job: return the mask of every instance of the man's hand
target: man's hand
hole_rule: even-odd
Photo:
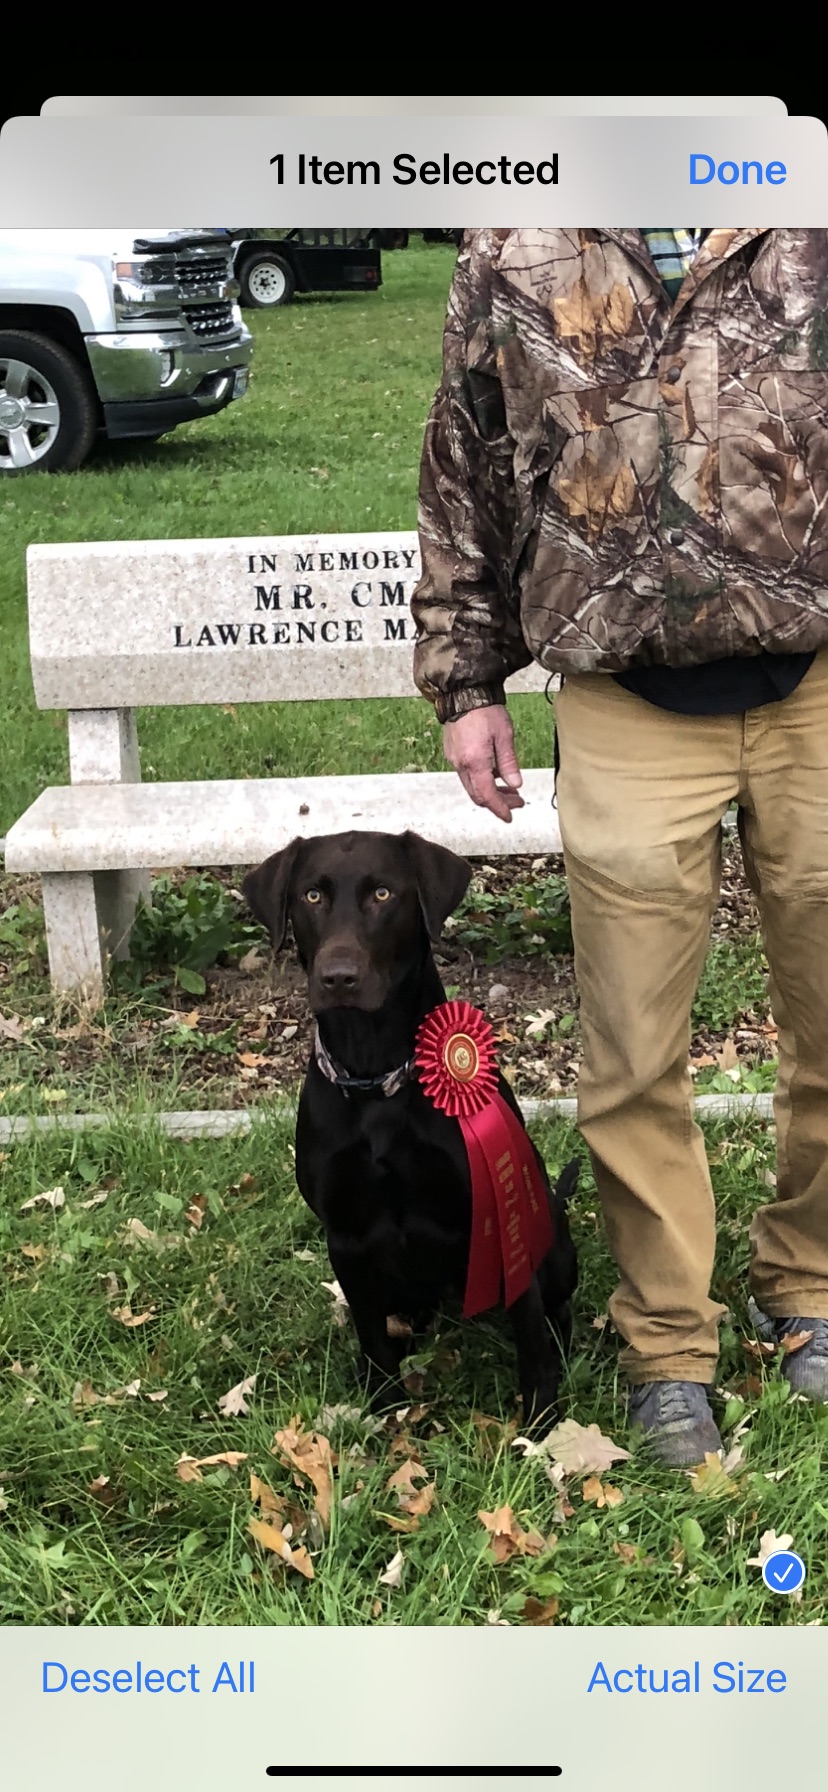
[[[444,755],[458,774],[465,789],[475,804],[487,808],[502,821],[511,823],[511,811],[525,805],[519,790],[522,778],[516,755],[512,723],[505,705],[495,705],[475,709],[443,726]]]

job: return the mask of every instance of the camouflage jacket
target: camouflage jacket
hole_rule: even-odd
[[[737,655],[819,649],[828,638],[828,230],[712,230],[674,302],[668,297],[639,230],[483,230],[466,233],[451,291],[444,340],[444,375],[427,424],[420,479],[421,576],[411,603],[417,627],[414,678],[443,720],[504,698],[503,679],[535,659],[552,673],[620,672],[637,665],[689,666]]]

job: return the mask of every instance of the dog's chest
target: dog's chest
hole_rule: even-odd
[[[393,1242],[398,1250],[448,1247],[467,1243],[471,1216],[471,1196],[466,1155],[458,1129],[432,1112],[420,1113],[414,1103],[389,1101],[367,1103],[349,1117],[350,1124],[337,1143],[332,1140],[322,1169],[323,1219],[332,1232],[353,1239]]]

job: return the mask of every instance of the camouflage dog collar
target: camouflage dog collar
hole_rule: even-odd
[[[409,1080],[417,1074],[413,1059],[390,1072],[373,1078],[351,1078],[346,1071],[336,1064],[324,1046],[317,1026],[314,1039],[314,1053],[317,1064],[325,1078],[343,1090],[347,1094],[352,1088],[365,1091],[380,1090],[387,1098],[401,1090]]]

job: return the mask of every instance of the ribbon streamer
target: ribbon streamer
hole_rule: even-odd
[[[414,1057],[424,1092],[437,1108],[459,1121],[468,1157],[472,1192],[472,1228],[463,1314],[470,1317],[502,1302],[508,1308],[529,1288],[533,1276],[551,1247],[554,1235],[547,1194],[527,1132],[498,1091],[496,1057],[492,1030],[484,1015],[467,1003],[455,1001],[441,1005],[426,1016],[418,1032]]]

